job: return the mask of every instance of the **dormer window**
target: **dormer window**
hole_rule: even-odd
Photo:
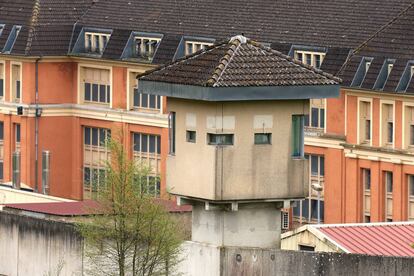
[[[110,37],[110,34],[101,33],[85,32],[85,52],[87,53],[91,53],[102,54],[105,48]]]
[[[412,80],[414,73],[414,61],[410,61],[407,65],[401,78],[396,90],[398,92],[405,92],[407,89],[409,85]]]
[[[19,33],[20,33],[21,27],[22,26],[13,26],[13,28],[10,33],[5,45],[3,49],[3,52],[6,53],[10,53],[13,47]]]
[[[366,61],[365,64],[365,73],[367,73],[371,65],[371,61]]]
[[[390,74],[393,68],[393,67],[395,60],[387,59],[386,59],[381,69],[376,81],[374,85],[374,89],[378,89],[381,90],[383,89]]]
[[[373,58],[365,57],[361,59],[361,61],[353,80],[351,84],[351,87],[360,87],[363,82],[368,71],[370,67],[373,60]]]
[[[134,57],[142,58],[147,59],[152,59],[156,50],[159,45],[161,38],[147,37],[136,36],[134,39],[132,52]]]
[[[212,42],[208,42],[190,41],[186,41],[185,44],[185,55],[189,55],[199,51],[202,50],[203,50],[209,46],[213,45],[213,43]]]
[[[393,63],[389,63],[387,66],[387,78],[389,76],[391,72],[393,67]]]
[[[295,50],[294,55],[295,59],[303,63],[314,67],[319,69],[325,57],[325,53],[323,52],[305,51],[299,50]]]

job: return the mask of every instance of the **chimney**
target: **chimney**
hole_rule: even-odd
[[[42,193],[48,195],[49,193],[49,185],[50,165],[50,151],[44,150],[42,153]]]
[[[14,189],[20,189],[21,180],[20,175],[20,160],[21,158],[20,151],[15,151],[12,156],[12,185]]]

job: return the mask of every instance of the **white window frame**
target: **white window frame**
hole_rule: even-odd
[[[393,205],[393,195],[395,187],[394,186],[394,175],[393,171],[383,171],[383,175],[384,181],[383,180],[384,186],[384,195],[385,199],[384,204],[384,216],[386,222],[389,219],[393,220],[393,212],[394,214]],[[392,180],[392,191],[390,194],[387,189],[388,185],[387,180],[387,174],[389,174],[390,172]],[[389,217],[388,212],[388,200],[391,200],[391,214]]]
[[[407,193],[408,198],[408,202],[407,219],[410,221],[414,221],[414,210],[412,214],[411,213],[411,206],[409,205],[414,205],[414,195],[411,195],[411,187],[410,183],[411,177],[413,174],[407,174],[407,181],[408,189],[407,187],[408,195]],[[413,179],[414,181],[414,178]]]
[[[362,202],[362,206],[363,222],[369,222],[365,220],[367,216],[369,216],[371,221],[371,213],[372,207],[371,209],[372,203],[372,196],[371,192],[372,188],[372,170],[369,168],[361,168],[362,186],[362,191],[363,197]],[[366,181],[365,183],[366,177],[365,176],[366,171],[369,171],[370,173],[370,188],[368,191],[366,188]],[[370,201],[370,206],[369,210],[366,210],[365,206],[366,204],[366,198],[369,197]]]
[[[358,97],[357,114],[357,138],[358,144],[360,144],[362,139],[361,140],[360,126],[361,112],[360,107],[363,102],[371,104],[370,105],[370,136],[369,145],[372,146],[373,136],[373,99],[371,98]]]
[[[392,105],[393,111],[393,141],[391,145],[391,148],[395,148],[395,128],[396,130],[395,123],[395,101],[391,100],[382,100],[381,98],[380,103],[380,114],[379,119],[380,117],[379,133],[380,133],[379,137],[379,141],[380,147],[382,147],[387,146],[385,145],[389,143],[384,143],[383,138],[383,127],[385,124],[385,122],[383,120],[383,111],[384,105],[389,104],[387,105]]]
[[[85,49],[88,49],[89,47],[90,46],[91,53],[96,53],[96,50],[98,46],[99,48],[99,54],[102,54],[106,47],[106,44],[103,43],[104,39],[102,38],[106,37],[106,42],[107,44],[109,40],[111,35],[110,34],[93,32],[85,32],[84,35],[84,45]],[[99,37],[99,45],[96,45],[96,41],[95,38],[96,36]],[[87,37],[90,36],[91,36],[91,45],[90,45],[89,45]]]
[[[87,192],[91,195],[93,195],[92,187],[93,183],[91,182],[89,183],[90,187],[90,191],[85,191],[85,169],[87,166],[90,170],[90,179],[92,176],[92,171],[95,169],[99,171],[97,175],[100,179],[99,170],[105,170],[106,166],[105,162],[110,160],[110,150],[107,144],[103,146],[99,144],[100,140],[100,129],[104,129],[107,136],[108,133],[105,131],[111,131],[111,128],[102,127],[98,126],[82,125],[82,144],[83,148],[82,155],[82,189],[83,199],[92,197],[85,197],[85,193]],[[85,132],[86,128],[97,129],[98,133],[98,145],[93,145],[91,142],[89,145],[85,144]],[[97,161],[94,159],[90,160],[86,160],[85,156],[86,152],[90,152],[89,153],[92,157],[94,153],[100,157],[104,155],[104,158]],[[97,187],[97,193],[99,193],[99,189],[100,183],[96,183]],[[90,138],[92,143],[92,132],[91,130]],[[104,138],[107,139],[107,137]]]
[[[312,105],[312,100],[316,100],[314,99],[310,99],[309,102],[309,116],[308,114],[309,122],[309,126],[306,126],[307,128],[317,130],[323,130],[324,134],[326,132],[327,120],[326,116],[327,114],[327,99],[316,99],[318,100],[322,100],[322,106]],[[312,124],[312,108],[317,108],[318,110],[318,127],[313,127]],[[321,121],[320,110],[323,109],[324,109],[324,125],[323,127],[324,128],[320,127]]]
[[[410,145],[410,129],[409,118],[407,118],[409,114],[407,114],[407,109],[409,108],[413,108],[413,113],[414,111],[414,102],[403,102],[402,109],[402,126],[403,124],[402,131],[402,148],[405,149],[414,149],[414,145]],[[406,135],[408,131],[408,140],[407,142]]]
[[[303,63],[319,69],[321,67],[316,67],[316,60],[315,56],[318,55],[320,56],[320,66],[321,66],[326,55],[326,53],[325,52],[311,51],[299,50],[295,50],[294,53],[294,58],[299,61]],[[308,64],[306,59],[305,56],[307,55],[311,55],[311,64]],[[299,59],[299,54],[302,54],[302,59]]]
[[[213,45],[215,43],[211,42],[204,42],[192,40],[189,40],[185,41],[185,56],[190,55],[200,50]],[[190,52],[190,45],[192,46],[193,52]],[[195,51],[193,50],[197,48],[197,50]]]
[[[112,108],[113,102],[113,75],[112,66],[103,66],[99,65],[82,63],[78,63],[77,74],[78,89],[77,98],[77,103],[80,104],[94,104],[106,106],[109,104],[107,103],[103,103],[93,102],[89,103],[89,102],[85,103],[84,100],[84,91],[82,87],[84,84],[81,80],[81,72],[82,68],[87,68],[100,69],[109,70],[109,79],[110,93],[110,97],[109,108]]]
[[[0,102],[4,102],[6,97],[6,64],[5,60],[0,60],[0,64],[3,68],[3,75],[1,76],[0,77],[1,78],[3,79],[3,97],[0,97]],[[1,31],[0,33],[1,35]]]
[[[138,109],[134,108],[134,92],[133,87],[131,90],[132,85],[131,84],[137,79],[131,79],[131,74],[141,74],[145,72],[145,70],[133,69],[128,68],[127,71],[127,84],[126,82],[128,94],[127,95],[127,109],[129,110],[142,111],[150,111],[150,113],[157,113],[162,114],[163,112],[163,103],[164,97],[160,95],[160,109],[154,108],[156,109],[150,108],[146,108]]]
[[[135,36],[133,41],[133,45],[134,49],[136,46],[136,42],[137,40],[141,40],[140,47],[140,51],[141,53],[145,53],[144,55],[150,59],[152,59],[158,47],[161,40],[161,38],[155,37],[145,36],[141,36],[137,35],[139,36]],[[149,55],[146,50],[145,46],[143,42],[145,40],[149,40],[147,41],[155,42],[155,46],[152,51],[153,52],[149,51],[151,54]],[[137,57],[142,57],[138,55],[138,53],[137,52]],[[143,56],[142,56],[143,58],[145,57]]]
[[[23,76],[22,72],[23,72],[22,68],[23,66],[22,62],[11,61],[10,64],[10,76],[9,80],[10,86],[9,92],[10,96],[10,102],[18,103],[22,103],[23,99]],[[13,95],[13,65],[17,65],[19,66],[20,76],[20,97],[19,101],[16,101],[16,99]]]

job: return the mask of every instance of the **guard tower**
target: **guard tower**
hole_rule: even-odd
[[[143,93],[167,96],[168,102],[170,134],[169,139],[170,154],[167,163],[167,190],[178,197],[178,204],[189,204],[193,205],[192,241],[222,246],[280,247],[281,208],[289,207],[292,200],[304,198],[308,192],[308,162],[304,157],[304,117],[309,111],[309,99],[335,97],[339,95],[339,79],[296,61],[289,57],[241,36],[236,36],[229,40],[152,71],[139,78],[139,90]]]

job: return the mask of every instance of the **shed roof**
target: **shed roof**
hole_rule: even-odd
[[[83,201],[63,202],[32,203],[6,204],[4,209],[14,209],[36,213],[59,216],[79,216],[90,215],[96,213],[96,209],[98,206],[98,202],[91,200],[87,200]],[[177,206],[173,201],[163,200],[159,199],[158,202],[165,207],[168,211],[173,213],[182,212],[191,212],[191,206]]]
[[[385,223],[370,223],[321,225],[307,225],[294,231],[289,232],[282,235],[282,239],[287,238],[300,232],[309,231],[313,233],[319,238],[325,238],[329,241],[337,246],[342,250],[347,253],[374,255],[395,256],[407,256],[414,257],[414,249],[412,246],[414,243],[414,222],[389,222]]]

